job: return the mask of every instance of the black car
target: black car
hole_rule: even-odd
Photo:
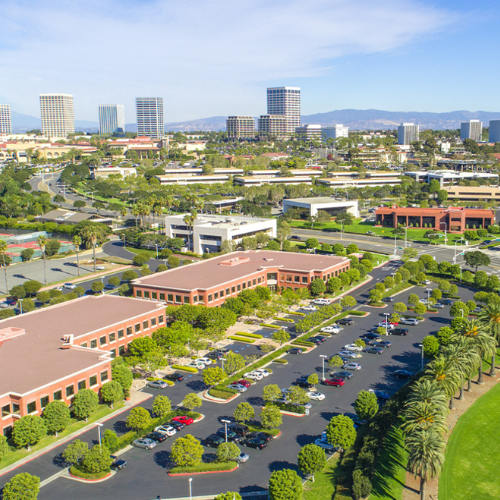
[[[394,298],[392,297],[387,297],[384,299],[382,299],[386,302],[393,302],[394,300]]]
[[[255,438],[260,439],[266,442],[268,442],[274,439],[274,438],[271,434],[264,432],[251,432],[247,437],[247,439],[251,439]]]
[[[365,343],[366,346],[375,346],[378,342],[375,340],[367,339],[363,339]]]
[[[218,360],[222,359],[224,357],[222,353],[215,351],[211,351],[205,356],[209,358],[209,359]]]
[[[381,339],[380,335],[379,335],[375,333],[366,333],[361,336],[361,338],[366,339],[375,340],[379,340]]]
[[[387,341],[377,341],[373,344],[375,347],[388,348],[392,346],[391,342]]]
[[[376,396],[378,400],[383,401],[385,401],[389,399],[390,397],[388,393],[384,391],[379,390],[375,390],[373,391],[372,391]]]
[[[315,337],[311,337],[307,339],[308,341],[313,343],[317,345],[319,345],[323,343],[325,341]]]
[[[397,378],[408,379],[412,378],[413,375],[414,374],[406,370],[396,370],[398,371],[394,372],[394,377]]]
[[[314,385],[307,382],[308,381],[299,380],[301,381],[297,381],[293,384],[295,385],[302,388],[307,389],[311,389],[315,386]]]
[[[287,351],[289,355],[290,354],[293,354],[298,355],[303,353],[303,350],[301,348],[297,348],[295,347],[293,348],[292,348]]]
[[[352,325],[354,323],[352,319],[347,318],[343,318],[339,320],[338,319],[337,324],[346,325]]]
[[[117,459],[111,464],[110,468],[116,471],[124,469],[127,465],[127,463],[125,460]]]
[[[228,430],[231,430],[235,432],[239,435],[243,437],[247,436],[249,434],[250,430],[246,425],[238,423],[228,424]]]
[[[364,348],[364,352],[372,354],[376,354],[381,355],[384,351],[384,349],[377,347],[371,346],[367,346],[369,347]]]
[[[229,352],[230,352],[230,349],[226,347],[221,347],[223,348],[219,348],[214,352],[220,353],[224,356],[225,355]]]
[[[168,438],[168,436],[164,433],[153,431],[146,435],[146,439],[147,438],[151,439],[159,443],[161,443],[167,440]]]
[[[353,376],[354,375],[350,372],[346,371],[339,371],[341,372],[336,372],[331,374],[332,377],[335,378],[339,378],[344,380],[348,380],[352,378]]]
[[[267,446],[267,442],[262,439],[258,438],[253,438],[249,439],[243,440],[241,444],[244,446],[254,448],[260,450],[261,450]]]
[[[174,428],[178,431],[182,430],[186,425],[185,423],[177,421],[171,421],[167,423],[169,424],[168,425]]]
[[[294,235],[292,235],[290,239],[293,240],[295,240],[296,241],[301,239],[300,236]]]
[[[402,328],[396,328],[391,331],[391,335],[395,335],[404,336],[408,335],[409,331],[408,329]]]
[[[232,430],[228,429],[227,432],[227,438],[228,442],[234,442],[238,443],[241,439],[241,437],[239,434]],[[225,428],[219,428],[216,434],[221,437],[225,440],[226,436],[226,433]]]
[[[453,300],[449,299],[442,299],[441,302],[442,304],[447,305],[451,305],[453,304]]]
[[[176,382],[180,382],[184,380],[185,378],[185,376],[181,374],[176,372],[177,373],[174,373],[167,375],[164,376],[164,379],[169,380]]]
[[[205,438],[205,446],[210,447],[216,448],[221,444],[225,442],[225,438],[222,437],[216,434],[212,434]]]

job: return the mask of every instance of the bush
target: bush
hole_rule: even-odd
[[[273,319],[279,321],[291,323],[295,323],[293,322],[295,321],[289,318],[281,318],[277,316],[276,316],[271,319]]]
[[[256,342],[256,340],[250,338],[246,338],[238,336],[229,336],[228,338],[235,341],[242,342],[250,344],[252,344]]]
[[[258,326],[262,327],[274,329],[278,329],[278,330],[282,328],[281,326],[274,325],[272,324],[262,323]]]
[[[203,463],[190,467],[173,467],[169,472],[170,474],[191,473],[198,472],[221,471],[227,471],[236,468],[238,464],[235,462],[217,462],[215,463]]]
[[[252,333],[241,332],[237,332],[236,335],[239,336],[248,337],[258,339],[262,339],[263,337],[263,335]]]
[[[304,340],[299,339],[292,342],[291,345],[294,345],[308,347],[313,347],[316,345],[312,342],[311,342]]]
[[[274,361],[275,363],[284,364],[288,364],[288,360],[287,360],[283,358],[278,358],[280,359],[275,359]]]
[[[89,473],[81,470],[74,465],[73,464],[70,468],[70,474],[77,477],[84,479],[93,480],[101,479],[106,476],[110,473],[110,470],[105,471],[98,473]]]
[[[286,411],[288,412],[300,414],[304,414],[306,410],[305,408],[301,406],[297,406],[289,403],[285,403],[273,402],[272,404],[278,408],[282,411]]]
[[[225,391],[217,390],[218,389],[211,388],[209,391],[209,395],[220,399],[226,399],[226,400],[231,398],[235,395],[233,394],[231,394]]]
[[[198,369],[191,367],[180,365],[172,365],[172,369],[174,369],[188,372],[193,373],[198,373]]]
[[[288,314],[300,316],[305,317],[306,315],[306,313],[291,311],[289,311]]]

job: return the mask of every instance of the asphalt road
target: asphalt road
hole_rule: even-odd
[[[363,368],[341,388],[317,386],[327,397],[323,402],[312,402],[313,407],[309,416],[301,418],[283,416],[282,435],[261,452],[249,448],[250,460],[233,473],[219,475],[193,476],[193,495],[215,494],[230,490],[245,492],[265,489],[271,471],[284,468],[296,468],[296,458],[301,446],[313,442],[322,432],[333,415],[340,412],[353,411],[353,404],[359,391],[371,388],[394,392],[405,382],[394,378],[391,373],[401,368],[416,372],[420,367],[421,360],[419,344],[426,335],[450,322],[448,306],[438,314],[427,314],[425,321],[416,326],[409,326],[410,334],[406,337],[388,337],[393,345],[380,356],[365,354],[359,360]],[[129,466],[111,479],[100,484],[90,485],[59,478],[42,488],[39,496],[40,500],[56,500],[70,497],[75,500],[119,498],[125,500],[150,499],[160,495],[164,498],[189,496],[188,477],[169,477],[166,473],[169,462],[169,452],[173,438],[149,451],[134,448],[123,455]],[[263,385],[278,384],[281,388],[288,387],[298,376],[315,372],[321,375],[320,355],[333,355],[346,344],[352,342],[383,319],[383,312],[392,312],[392,307],[377,309],[362,305],[358,309],[369,311],[370,315],[364,318],[353,317],[355,323],[310,352],[300,356],[288,355],[289,365],[272,364],[273,374],[255,385],[233,402],[221,405],[205,401],[200,411],[206,416],[204,420],[181,431],[179,435],[190,433],[201,439],[220,428],[219,417],[231,415],[238,404],[245,400],[254,406],[258,418]],[[26,472],[38,475],[43,480],[60,471],[62,466],[60,456],[65,444],[0,478],[0,485],[5,484],[15,473]],[[187,393],[202,391],[204,386],[200,375],[194,375],[183,382],[160,392],[169,396],[174,404],[179,404]],[[106,422],[102,430],[109,428],[121,433],[125,431],[126,413]],[[396,301],[406,302],[410,293],[416,293],[424,299],[426,293],[424,288],[414,288],[397,295]],[[367,290],[375,284],[371,281],[355,294],[360,302],[367,299]],[[231,347],[243,354],[257,352],[255,347],[236,344]],[[81,435],[80,439],[95,443],[98,433],[94,430]],[[377,282],[393,269],[376,269],[372,274]],[[461,288],[460,293],[464,301],[473,297],[473,291]],[[213,456],[214,450],[209,448],[206,452],[207,459]],[[143,405],[149,409],[153,403],[151,398]],[[144,390],[157,395],[158,391],[148,388]]]

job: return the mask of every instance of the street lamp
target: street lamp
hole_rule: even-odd
[[[226,444],[228,440],[227,437],[227,424],[231,423],[231,421],[227,420],[221,420],[221,423],[224,423],[225,429],[225,438]]]
[[[419,346],[421,349],[421,370],[423,370],[424,362],[424,351],[423,346],[424,348],[423,344],[419,344]]]
[[[322,358],[322,380],[325,380],[325,358],[329,357],[325,355],[320,355],[320,358]]]
[[[390,313],[384,313],[386,326],[386,334],[389,335],[388,331],[389,319]]]
[[[445,236],[444,234],[445,240],[445,246],[447,243],[447,223],[445,222],[440,222],[440,225],[443,224],[445,225]]]
[[[24,299],[20,298],[18,299],[20,306],[20,314],[23,314],[22,301]]]
[[[190,500],[192,500],[192,483],[193,479],[191,478],[189,478],[189,486]]]
[[[342,240],[343,239],[342,235],[343,229],[343,222],[346,220],[344,219],[339,221],[337,221],[341,223],[341,235],[340,239]]]
[[[98,426],[98,436],[99,446],[101,446],[101,432],[100,430],[103,425],[102,423],[97,423],[96,421],[95,425]]]
[[[461,237],[460,239],[456,240],[455,241],[455,248],[454,263],[456,263],[457,257],[457,242],[463,242],[461,241],[465,238]]]
[[[126,246],[126,238],[125,234],[121,235],[123,236],[123,247],[125,250]]]
[[[427,297],[428,301],[430,297],[430,293],[432,292],[432,289],[431,288],[427,288],[426,290],[428,294],[428,299]]]
[[[158,261],[158,244],[155,244],[156,248],[156,258]]]

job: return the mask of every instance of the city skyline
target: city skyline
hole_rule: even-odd
[[[208,13],[197,0],[186,5],[166,0],[148,1],[145,9],[124,0],[113,0],[75,5],[50,1],[23,9],[24,2],[8,0],[4,4],[5,28],[0,35],[0,56],[5,69],[0,80],[0,102],[10,105],[13,111],[36,116],[37,96],[48,91],[74,94],[76,116],[81,120],[97,121],[97,106],[103,102],[119,102],[132,111],[136,95],[160,95],[164,96],[166,122],[221,115],[264,115],[267,109],[261,97],[262,88],[281,86],[301,86],[303,115],[345,108],[426,111],[447,111],[461,109],[496,111],[500,104],[494,85],[498,69],[491,65],[495,43],[494,26],[500,15],[498,6],[492,1],[483,2],[480,12],[461,0],[451,6],[444,0],[388,2],[378,6],[366,0],[357,0],[347,4],[314,0],[307,6],[299,2],[279,0],[270,4],[233,5],[223,0],[217,0]],[[475,72],[480,77],[481,92],[471,92],[446,67],[462,67],[464,59],[468,61],[468,72]],[[76,58],[83,34],[73,26],[92,24],[99,36],[85,41],[85,49]],[[146,44],[171,47],[163,62],[158,63],[156,54],[146,49]],[[405,92],[392,92],[389,74],[396,81],[405,74],[412,74],[412,79],[405,78]],[[137,42],[123,50],[115,42],[129,32],[136,33]],[[131,62],[140,60],[146,71],[130,72],[130,64],[122,64],[120,54]],[[92,53],[109,53],[110,57],[95,59]],[[99,72],[108,76],[98,80],[92,76]],[[56,7],[60,13],[56,21],[51,15]],[[236,43],[226,44],[229,37]],[[268,29],[278,24],[280,29]]]

